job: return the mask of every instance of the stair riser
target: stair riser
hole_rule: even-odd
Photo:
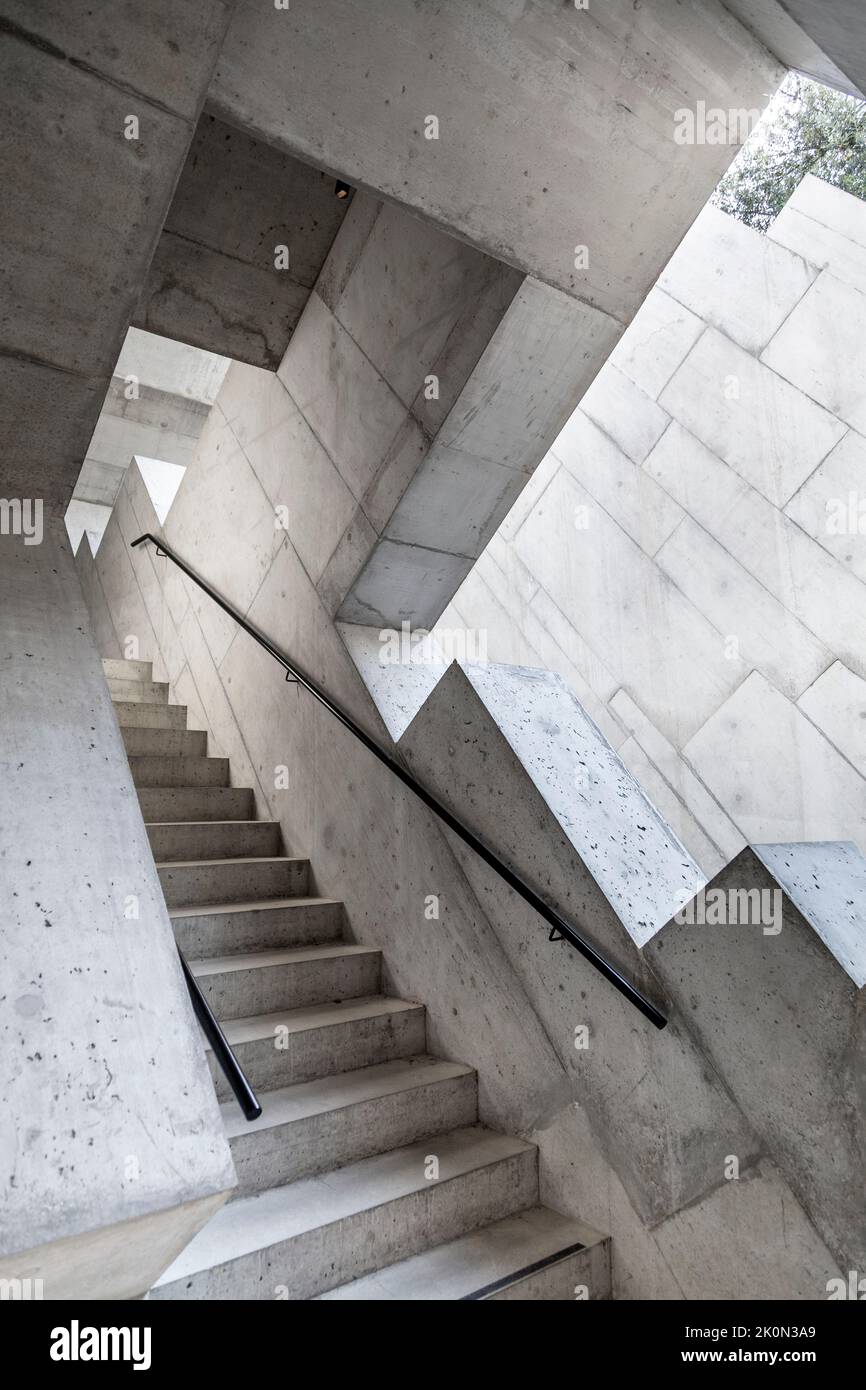
[[[302,1301],[387,1264],[409,1257],[532,1204],[537,1200],[536,1151],[529,1149],[481,1168],[395,1199],[380,1206],[346,1218],[154,1290],[151,1298],[272,1300],[279,1297]]]
[[[304,860],[283,859],[274,861],[227,861],[223,863],[178,865],[173,864],[157,865],[167,905],[173,907],[257,901],[275,897],[306,896],[308,891],[308,863]]]
[[[103,658],[102,663],[104,673],[107,679],[134,680],[148,683],[152,682],[152,662],[119,659]]]
[[[386,1061],[418,1055],[426,1050],[425,1010],[419,1008],[306,1030],[235,1045],[233,1049],[251,1084],[257,1089],[274,1089]],[[219,1101],[232,1099],[232,1093],[209,1051],[207,1057]],[[278,1048],[277,1041],[286,1045]]]
[[[195,731],[149,728],[133,728],[126,726],[121,730],[124,743],[128,756],[169,757],[204,757],[207,752],[207,733],[200,731]]]
[[[239,1180],[239,1195],[246,1195],[330,1170],[344,1164],[476,1122],[477,1116],[477,1092],[475,1075],[471,1073],[368,1100],[283,1125],[239,1135],[229,1141]]]
[[[167,683],[117,679],[110,678],[107,682],[110,694],[113,700],[120,702],[166,705],[168,701],[168,694],[169,688]]]
[[[251,856],[278,856],[283,849],[279,823],[250,821],[240,824],[234,823],[196,822],[148,825],[147,829],[154,857],[160,863],[174,860],[211,859]]]
[[[352,998],[370,997],[378,993],[381,973],[381,958],[378,951],[329,959],[276,964],[271,966],[229,971],[196,977],[217,1019],[230,1019]]]
[[[194,821],[251,819],[255,810],[252,790],[248,788],[183,788],[151,787],[138,789],[139,804],[145,821]]]
[[[609,1300],[611,1292],[610,1263],[610,1243],[606,1239],[518,1281],[487,1297],[482,1301],[562,1301],[588,1298],[592,1301]]]
[[[180,730],[186,729],[188,711],[187,706],[137,703],[133,702],[115,701],[114,706],[116,717],[121,728],[173,729]]]
[[[136,787],[228,787],[230,778],[228,759],[204,757],[135,757],[128,758]]]
[[[190,958],[235,954],[253,950],[328,943],[342,939],[344,928],[344,912],[341,904],[327,903],[274,908],[263,907],[255,911],[214,913],[172,917],[178,947]]]

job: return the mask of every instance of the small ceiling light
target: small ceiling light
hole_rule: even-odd
[[[341,180],[337,180],[335,184],[335,194],[338,199],[347,199],[351,191],[351,186]]]

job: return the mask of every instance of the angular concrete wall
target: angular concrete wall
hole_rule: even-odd
[[[636,1250],[677,1251],[670,1270],[684,1297],[823,1297],[833,1258],[851,1252],[827,1206],[802,1200],[804,1186],[839,1201],[835,1175],[817,1172],[784,1132],[783,1110],[811,1104],[799,1067],[779,1058],[773,1075],[755,1074],[743,1105],[725,1049],[743,1049],[743,1023],[759,994],[768,1010],[778,982],[757,973],[741,1015],[715,1007],[721,988],[694,963],[694,927],[688,943],[689,978],[676,993],[668,990],[667,953],[649,951],[676,902],[684,905],[703,878],[563,682],[548,673],[491,665],[461,667],[454,663],[397,743],[417,775],[550,901],[597,947],[667,1012],[668,1028],[655,1032],[565,944],[549,944],[543,924],[474,856],[454,841],[455,852],[565,1068],[574,1098],[603,1156],[645,1226],[639,1241],[606,1183],[603,1192],[572,1169],[576,1192],[613,1235],[616,1286],[626,1290]],[[835,1050],[828,1047],[825,1024],[813,1028],[802,1014],[802,1048],[812,1047],[816,1067],[832,1067]],[[562,1160],[557,1114],[547,1115],[541,1147],[556,1182]],[[695,1247],[713,1247],[716,1267],[697,1287],[692,1283]],[[711,1013],[716,1040],[694,1026],[695,1010]],[[759,1023],[749,1036],[753,1048],[775,1045]],[[779,1118],[775,1129],[759,1122],[762,1104]],[[756,1209],[763,1211],[759,1239],[749,1225]],[[850,1201],[862,1218],[865,1203],[855,1188]]]
[[[75,550],[85,530],[93,550],[98,545],[124,473],[134,455],[184,466],[191,460],[198,437],[230,363],[227,358],[131,327],[127,333],[66,514],[67,528]]]
[[[365,231],[357,205],[344,226],[279,372],[338,471],[347,464],[363,491],[369,483],[352,454],[364,449],[366,474],[380,473],[333,554],[324,582],[342,621],[363,625],[433,622],[486,545],[735,152],[737,111],[761,109],[782,74],[778,64],[719,4],[688,9],[666,0],[651,12],[621,0],[607,5],[603,16],[543,0],[506,12],[496,4],[440,6],[435,12],[395,0],[359,21],[356,7],[336,0],[313,10],[274,11],[242,2],[224,47],[210,95],[211,108],[225,120],[388,201]],[[468,243],[498,267],[499,283],[457,323],[453,310],[454,269],[460,253],[442,232]],[[676,117],[702,99],[731,111],[731,144],[679,143]],[[343,417],[374,437],[337,440],[334,421]],[[447,350],[428,359],[440,325],[447,335]],[[434,375],[440,404],[425,394]]]
[[[134,317],[140,327],[265,368],[276,369],[349,204],[335,196],[334,179],[204,113],[200,119]],[[285,246],[288,263],[277,251]]]
[[[100,0],[86,8],[51,2],[35,6],[27,0],[1,0],[0,121],[11,137],[3,141],[0,174],[6,193],[0,215],[4,314],[0,339],[0,388],[6,405],[0,429],[4,497],[40,498],[61,511],[69,500],[178,178],[233,6],[233,0],[195,0],[184,6],[161,0],[147,6],[116,5]]]
[[[734,857],[745,841],[852,839],[866,849],[866,491],[866,427],[862,385],[866,368],[866,204],[809,176],[764,237],[708,207],[440,622],[444,631],[482,631],[490,659],[546,667],[561,674],[709,876]]]
[[[132,467],[93,566],[119,642],[131,634],[210,738],[212,752],[230,756],[235,781],[255,788],[260,813],[279,820],[290,851],[312,856],[319,892],[340,894],[355,939],[385,948],[390,986],[428,1004],[431,1048],[441,1055],[467,1057],[479,1072],[482,1116],[540,1143],[546,1199],[576,1215],[585,1208],[614,1235],[618,1297],[818,1297],[837,1267],[776,1166],[680,1026],[657,1035],[577,959],[565,961],[541,924],[523,920],[512,936],[513,908],[469,875],[427,813],[313,703],[284,681],[279,668],[150,546],[130,551],[129,541],[158,524],[141,477]],[[248,369],[239,395],[227,379],[223,399],[233,423],[227,424],[219,401],[164,527],[165,539],[272,639],[297,657],[386,746],[393,747],[308,571],[309,524],[289,534],[275,528],[274,506],[259,481],[258,431],[279,416],[280,381],[260,375],[256,392]],[[520,814],[529,817],[542,859],[559,865],[559,853],[539,819],[520,767]],[[646,979],[629,936],[601,918],[612,953]],[[590,1072],[574,1048],[574,1026],[588,1019],[596,1030]],[[591,877],[575,886],[574,859],[561,858],[569,890],[597,902]],[[484,765],[513,791],[517,760],[497,757]],[[744,1170],[738,1193],[724,1179],[725,1156],[740,1154]],[[438,769],[447,779],[456,762],[439,748]],[[493,837],[521,831],[518,819],[510,817]],[[788,1259],[781,1237],[786,1229],[795,1255]],[[500,822],[500,797],[489,802]]]
[[[645,953],[689,1017],[691,1026],[755,1129],[775,1157],[843,1268],[862,1268],[866,1257],[866,1195],[862,1178],[866,1156],[866,1037],[863,1026],[866,972],[866,859],[853,844],[817,843],[749,846],[711,882],[702,898],[656,935]]]
[[[709,108],[762,108],[782,77],[781,65],[717,0],[685,6],[670,0],[635,6],[632,0],[608,0],[598,11],[549,0],[507,5],[487,0],[468,6],[456,0],[429,7],[402,0],[384,0],[361,13],[351,0],[327,0],[281,12],[252,0],[241,0],[221,54],[210,92],[210,104],[224,118],[378,196],[392,199],[499,259],[625,323],[635,312],[676,244],[736,151],[736,144],[683,146],[674,139],[675,112],[704,100]],[[589,248],[589,265],[575,266],[577,244]],[[428,138],[430,115],[438,120],[438,138]]]
[[[396,208],[356,195],[279,368],[280,388],[260,386],[276,404],[275,415],[243,422],[244,439],[274,506],[282,506],[329,609],[352,622],[433,622],[507,512],[594,371],[596,356],[612,347],[619,328],[611,319],[518,273]],[[221,405],[230,423],[244,412],[246,391],[257,391],[254,372],[235,364]]]
[[[726,7],[772,52],[789,67],[827,85],[854,95],[860,95],[866,83],[866,70],[856,0],[762,0],[725,0]]]
[[[2,866],[0,1107],[0,1277],[43,1279],[45,1298],[139,1298],[234,1186],[234,1171],[132,781],[62,522],[47,527],[39,545],[8,535],[0,543],[0,654],[4,672],[0,702],[0,862]],[[105,608],[96,625],[109,654],[115,654]]]

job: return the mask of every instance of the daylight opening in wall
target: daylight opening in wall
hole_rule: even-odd
[[[125,474],[134,457],[138,463],[160,521],[164,521],[230,363],[226,357],[132,327],[128,331],[66,515],[66,528],[75,551],[85,534],[93,553],[98,549]]]

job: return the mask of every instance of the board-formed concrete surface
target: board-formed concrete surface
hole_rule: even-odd
[[[3,743],[0,759],[3,901],[0,1069],[2,1073],[0,1275],[5,1278],[42,1278],[46,1300],[75,1297],[86,1287],[91,1297],[138,1298],[233,1188],[235,1176],[176,953],[169,920],[62,522],[56,519],[37,546],[7,535],[0,546]]]
[[[438,625],[451,638],[483,635],[489,659],[550,668],[562,676],[709,877],[749,842],[853,840],[866,851],[866,525],[861,517],[866,440],[863,430],[866,323],[866,203],[808,174],[764,237],[711,207],[706,208]]]
[[[231,0],[195,0],[181,7],[165,0],[144,7],[111,5],[104,0],[86,7],[32,6],[24,0],[4,0],[0,10],[0,121],[10,137],[3,142],[0,170],[5,193],[0,221],[4,313],[0,337],[0,385],[5,405],[0,436],[3,458],[3,496],[41,497],[47,506],[63,511],[71,495],[188,149],[233,5]]]
[[[333,178],[204,113],[198,123],[133,320],[140,328],[274,371],[282,358],[305,303],[347,209],[349,200],[337,198]]]
[[[783,75],[778,60],[716,0],[690,6],[659,0],[650,8],[625,0],[607,0],[603,13],[546,0],[517,5],[449,0],[433,9],[402,0],[384,0],[361,15],[351,0],[330,0],[280,13],[253,0],[240,0],[211,84],[210,107],[223,118],[375,194],[396,201],[500,260],[626,323],[634,314],[671,252],[735,153],[736,144],[683,146],[673,138],[675,113],[702,101],[725,110],[762,109]],[[588,265],[575,253],[581,245],[589,249]]]
[[[688,1183],[704,1183],[691,1199],[706,1198],[720,1172],[710,1156],[720,1137],[742,1169],[771,1155],[800,1204],[803,1222],[812,1221],[843,1268],[861,1266],[866,1250],[866,1211],[858,1178],[864,1145],[862,1098],[866,1075],[861,1019],[866,962],[863,913],[866,859],[853,844],[757,845],[743,851],[708,885],[563,683],[548,673],[494,666],[453,665],[398,742],[414,771],[594,942],[631,977],[665,993],[671,1023],[660,1038],[643,1038],[631,1087],[626,1032],[619,1034],[614,1008],[605,1020],[604,1045],[580,1051],[574,1092],[608,1143],[610,1159],[640,1210],[651,1192],[657,1203],[675,1172],[673,1211],[687,1200]],[[567,1053],[570,1004],[554,987],[559,963],[538,943],[537,924],[472,855],[458,846],[460,860],[524,976],[549,1033]],[[690,1056],[701,1058],[702,1086],[716,1074],[753,1146],[748,1160],[719,1095],[689,1085]],[[643,1105],[666,1117],[666,1140],[656,1156],[638,1131]],[[585,1013],[591,1039],[599,1029],[597,992],[589,987]],[[692,1124],[703,1113],[704,1132],[676,1133],[677,1121]],[[672,1083],[680,1099],[661,1097]],[[629,1156],[640,1155],[639,1166],[629,1172]],[[623,1090],[629,1103],[618,1112]]]
[[[492,1277],[512,1299],[551,1296],[569,1274],[581,1272],[592,1298],[606,1298],[610,1292],[609,1243],[604,1235],[539,1204],[537,1152],[532,1144],[478,1125],[477,1079],[471,1067],[427,1055],[424,1006],[385,994],[382,950],[345,939],[346,917],[323,911],[339,905],[313,896],[310,862],[285,853],[279,822],[255,820],[251,787],[244,818],[216,823],[188,807],[186,820],[154,821],[150,793],[227,782],[227,761],[209,754],[207,731],[186,728],[190,710],[169,704],[167,683],[153,680],[152,661],[109,657],[101,663],[116,710],[163,891],[177,931],[188,913],[199,914],[200,945],[187,964],[257,1094],[260,1113],[252,1122],[242,1112],[208,1049],[226,1137],[239,1167],[239,1183],[224,1220],[212,1219],[154,1284],[152,1298],[310,1298],[356,1277],[393,1278],[388,1266],[409,1258],[431,1258],[436,1298],[462,1297],[455,1275],[455,1249],[476,1251],[473,1289],[482,1290]],[[236,940],[220,941],[224,918],[245,914],[253,918],[246,951]],[[527,1246],[563,1268],[545,1280],[526,1282]],[[152,719],[181,710],[183,728]],[[283,935],[279,945],[268,944],[278,918]]]
[[[563,946],[547,943],[547,930],[476,880],[424,814],[369,757],[322,719],[248,640],[238,639],[149,546],[130,552],[129,541],[158,524],[136,467],[129,470],[100,552],[77,557],[93,591],[93,571],[119,630],[140,633],[143,646],[199,728],[208,728],[212,753],[230,753],[236,781],[254,786],[259,815],[278,821],[295,854],[315,849],[317,891],[343,898],[354,940],[383,949],[392,991],[428,1001],[428,1045],[441,1055],[465,1058],[480,1074],[480,1118],[505,1133],[521,1133],[539,1146],[543,1202],[612,1235],[612,1289],[618,1297],[821,1297],[837,1265],[776,1164],[719,1083],[694,1041],[676,1021],[662,1034],[635,1022],[623,1001]],[[262,517],[245,574],[211,574],[227,591],[272,638],[315,661],[335,695],[384,743],[388,738],[346,649],[302,566],[284,541],[273,551],[272,515],[243,454],[233,454],[248,506]],[[561,858],[538,791],[527,795],[527,776],[514,752],[501,756],[502,735],[487,712],[477,755],[487,751],[479,787],[492,777],[511,778],[506,819],[498,795],[488,800],[497,824],[489,838],[516,859],[537,843],[551,887],[575,896],[575,850]],[[218,557],[214,526],[232,528],[232,517],[208,503],[224,487],[219,465],[220,430],[188,472],[166,523],[167,540],[203,571]],[[342,1018],[319,1013],[290,1034],[291,1054],[300,1068],[327,1052],[339,1067],[353,1047]],[[592,903],[605,950],[646,984],[638,949],[589,874],[583,874],[579,896]],[[251,1019],[228,1024],[233,1040],[271,1086],[280,1088],[267,1017],[258,1030]],[[215,910],[214,948],[218,955],[237,926],[247,948],[253,939],[240,911]],[[241,437],[270,396],[246,394],[228,410]],[[439,702],[446,729],[435,760],[453,796],[453,721]],[[187,941],[203,942],[201,921],[186,907],[172,909]],[[725,1182],[725,1157],[735,1153],[743,1166],[740,1183]],[[590,1052],[576,1052],[574,1028],[590,1024]],[[199,1286],[220,1294],[230,1285],[203,1275]],[[267,927],[269,948],[282,947],[275,918]],[[417,1027],[402,1009],[392,1027]],[[517,836],[517,847],[501,842],[504,829]]]
[[[760,844],[748,847],[707,885],[703,903],[694,904],[653,938],[645,953],[689,1017],[691,1024],[731,1091],[788,1176],[790,1182],[843,1268],[862,1268],[866,1254],[866,1214],[861,1176],[866,1139],[863,1100],[866,1089],[866,1051],[862,1023],[866,954],[864,924],[866,859],[854,844]],[[709,908],[713,899],[723,907],[714,917]],[[743,894],[753,895],[748,909]]]

